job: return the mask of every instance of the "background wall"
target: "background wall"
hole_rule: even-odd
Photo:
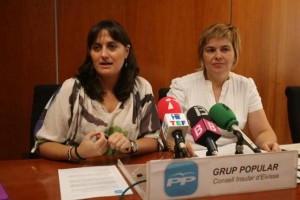
[[[277,135],[280,144],[291,143],[290,133],[287,116],[287,111],[285,91],[286,86],[291,85],[300,85],[299,74],[300,76],[300,69],[298,65],[300,46],[300,29],[299,24],[300,16],[299,12],[300,8],[300,1],[296,0],[252,0],[248,1],[244,0],[232,0],[232,23],[238,27],[240,31],[243,48],[241,58],[235,72],[248,76],[253,77],[261,96],[266,113],[270,123]]]
[[[14,159],[21,158],[22,154],[29,151],[29,142],[31,110],[34,85],[42,83],[56,83],[55,55],[54,2],[49,0],[1,0],[0,3],[0,61],[1,65],[0,82],[0,92],[1,96],[0,101],[0,159]]]
[[[83,62],[86,52],[86,37],[90,27],[99,21],[108,18],[117,20],[124,26],[132,40],[141,70],[141,75],[151,82],[156,99],[160,87],[169,86],[172,79],[192,72],[198,68],[197,55],[197,45],[200,33],[206,27],[212,23],[221,22],[227,23],[231,22],[239,28],[241,34],[243,47],[240,61],[235,71],[244,75],[253,77],[261,94],[266,112],[271,124],[278,136],[280,144],[291,142],[287,118],[286,101],[284,90],[287,85],[300,85],[297,75],[300,70],[297,66],[296,52],[300,50],[298,38],[300,31],[297,25],[300,16],[297,12],[300,8],[300,2],[296,0],[173,0],[84,0],[0,0],[0,59],[2,66],[2,72],[0,76],[0,93],[2,94],[0,110],[0,159],[16,159],[21,158],[23,154],[29,151],[30,122],[33,90],[34,85],[45,83],[60,83],[76,73],[79,65]]]

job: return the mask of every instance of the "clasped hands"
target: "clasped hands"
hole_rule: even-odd
[[[109,149],[109,147],[114,151],[118,151],[122,153],[130,153],[131,151],[131,145],[129,139],[122,134],[123,133],[115,132],[112,134],[107,138],[103,132],[92,131],[86,135],[80,144],[77,148],[78,154],[82,157],[86,158],[91,157],[102,155]]]

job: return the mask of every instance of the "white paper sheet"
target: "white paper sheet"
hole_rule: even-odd
[[[71,199],[83,199],[96,197],[100,197],[121,195],[124,190],[129,186],[115,165],[110,165],[108,166],[84,167],[65,169],[58,169],[61,198],[62,200]],[[128,190],[125,195],[132,194],[132,190]]]
[[[298,152],[298,160],[297,175],[297,183],[300,183],[300,143],[295,143],[291,144],[286,144],[280,145],[280,148],[283,150],[289,151],[290,150],[297,150]]]
[[[299,153],[297,154],[300,154],[300,143],[296,143],[292,144],[286,144],[280,145],[280,148],[284,150],[298,150]]]

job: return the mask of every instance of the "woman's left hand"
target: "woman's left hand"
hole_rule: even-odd
[[[195,157],[196,156],[193,146],[192,148],[192,144],[190,142],[186,142],[186,147],[190,158],[191,157]]]
[[[130,153],[131,151],[131,145],[129,139],[122,134],[123,133],[116,132],[109,136],[108,141],[109,144],[112,150],[116,150],[122,153]]]
[[[269,152],[276,152],[280,151],[280,148],[278,143],[274,142],[273,143],[269,142],[264,142],[263,144],[262,142],[261,149],[266,151]]]

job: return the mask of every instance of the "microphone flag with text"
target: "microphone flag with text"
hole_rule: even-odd
[[[218,155],[218,151],[217,146],[215,142],[221,137],[219,129],[216,124],[212,122],[211,118],[208,113],[208,112],[204,107],[200,106],[192,106],[187,112],[187,117],[189,124],[191,128],[191,134],[195,142],[196,143],[200,145],[205,146],[208,150],[206,154],[207,156],[214,155]]]
[[[164,97],[159,101],[157,106],[158,108],[158,114],[162,123],[162,128],[163,138],[166,142],[167,141],[171,139],[174,139],[175,143],[174,150],[175,154],[175,158],[181,158],[188,157],[188,155],[185,143],[185,136],[188,129],[189,128],[188,123],[185,116],[181,111],[180,105],[176,99],[172,97]]]
[[[209,111],[209,115],[210,115],[212,119],[219,127],[228,131],[233,131],[234,134],[237,135],[237,133],[241,134],[245,143],[253,152],[257,153],[261,153],[261,151],[247,136],[238,126],[238,122],[235,115],[231,109],[229,107],[222,103],[218,103],[214,105],[213,105]]]

